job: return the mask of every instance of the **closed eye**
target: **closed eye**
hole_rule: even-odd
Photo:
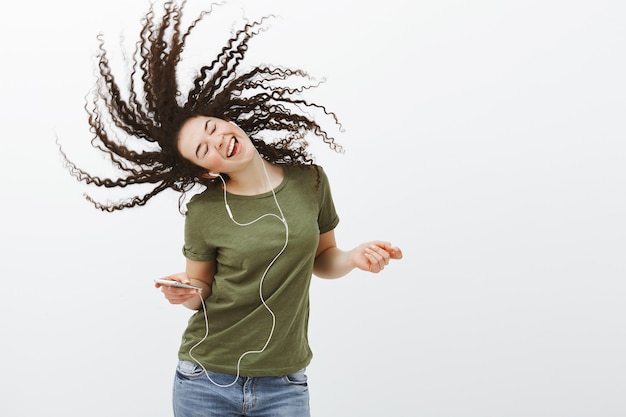
[[[205,124],[205,132],[212,134],[215,132],[216,128],[216,124],[214,122],[210,127],[209,125],[212,120],[210,118]]]
[[[205,143],[201,143],[196,147],[195,154],[196,158],[199,159],[203,158],[208,152],[208,145]],[[210,124],[212,120],[208,119],[205,124],[204,128],[205,132],[209,134],[210,135],[214,133],[216,129],[216,123]]]
[[[197,147],[195,153],[196,158],[199,159],[203,158],[208,152],[208,145],[207,145],[204,143],[199,143]]]

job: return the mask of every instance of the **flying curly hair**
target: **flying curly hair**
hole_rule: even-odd
[[[179,87],[177,71],[188,37],[194,29],[213,9],[202,11],[184,32],[180,29],[185,2],[166,1],[163,7],[163,14],[158,18],[152,3],[142,22],[139,39],[132,57],[130,74],[124,81],[129,91],[124,92],[118,79],[114,76],[102,35],[98,34],[97,79],[92,97],[87,99],[85,107],[92,136],[91,145],[105,153],[121,174],[115,179],[90,174],[73,163],[59,146],[65,166],[78,181],[108,189],[147,183],[150,191],[111,203],[98,202],[86,193],[85,197],[97,208],[109,212],[145,205],[152,197],[169,188],[180,193],[179,210],[186,193],[199,184],[207,187],[216,186],[216,180],[202,177],[203,169],[182,158],[177,149],[177,137],[183,123],[193,117],[203,115],[233,121],[246,132],[262,157],[270,162],[301,166],[314,164],[312,157],[307,151],[306,135],[313,134],[338,153],[343,149],[316,121],[312,114],[319,113],[332,119],[335,125],[342,129],[336,115],[320,105],[304,100],[300,93],[320,85],[304,70],[262,65],[245,70],[240,68],[251,39],[266,29],[264,25],[271,16],[247,22],[238,30],[234,31],[213,61],[199,69],[185,98]],[[298,80],[297,87],[289,86],[291,80]],[[268,133],[273,135],[272,140],[263,140]]]

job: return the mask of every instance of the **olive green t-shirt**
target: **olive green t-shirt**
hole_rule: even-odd
[[[183,253],[188,259],[200,261],[216,259],[217,267],[211,294],[206,300],[209,330],[207,339],[193,349],[192,356],[209,371],[237,374],[237,361],[245,352],[262,350],[271,333],[269,343],[263,352],[246,354],[241,360],[240,376],[276,376],[292,373],[307,366],[313,356],[308,341],[309,289],[315,254],[320,234],[333,230],[339,222],[332,198],[328,180],[322,168],[317,171],[314,166],[304,168],[284,166],[284,181],[274,190],[278,206],[271,192],[253,196],[227,194],[228,205],[236,222],[249,225],[238,225],[228,216],[222,188],[210,188],[192,198],[187,207]],[[188,352],[206,335],[205,313],[201,309],[193,314],[183,335],[179,355],[180,359],[193,361]],[[272,312],[275,317],[275,325],[272,333]],[[281,209],[286,222],[281,222]],[[261,294],[269,309],[261,301]],[[318,184],[316,172],[320,175]]]

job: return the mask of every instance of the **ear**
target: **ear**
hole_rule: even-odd
[[[202,174],[201,173],[201,177],[205,178],[209,178],[209,179],[218,177],[221,175],[218,173],[216,173],[208,171]]]

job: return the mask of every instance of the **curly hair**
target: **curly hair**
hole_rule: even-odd
[[[125,187],[138,184],[149,184],[150,191],[113,203],[98,202],[86,193],[85,197],[97,208],[109,212],[144,205],[153,197],[168,188],[180,192],[179,210],[185,194],[198,184],[209,187],[217,183],[202,177],[203,169],[182,158],[177,149],[177,137],[183,123],[192,117],[204,115],[236,122],[248,135],[263,158],[274,163],[303,166],[314,164],[305,137],[309,134],[315,135],[336,152],[342,152],[342,148],[315,120],[308,112],[321,112],[342,130],[336,115],[320,105],[304,100],[300,93],[320,85],[304,70],[260,65],[247,70],[240,69],[250,40],[265,29],[264,25],[271,15],[255,21],[248,21],[230,37],[213,60],[199,69],[184,100],[177,78],[177,69],[188,38],[192,31],[213,9],[205,10],[182,32],[181,23],[185,1],[178,5],[171,0],[164,3],[162,17],[158,17],[152,4],[143,18],[139,38],[132,58],[130,75],[124,81],[129,82],[129,90],[125,94],[113,73],[101,32],[98,36],[97,78],[91,99],[86,100],[85,109],[88,114],[92,146],[105,153],[121,174],[115,179],[90,174],[73,163],[59,146],[65,166],[78,181],[101,187]],[[299,83],[297,87],[289,87],[287,82],[296,79]],[[273,140],[263,140],[266,133],[274,134]],[[116,132],[122,132],[125,138],[120,138]],[[130,138],[135,146],[127,146]]]

